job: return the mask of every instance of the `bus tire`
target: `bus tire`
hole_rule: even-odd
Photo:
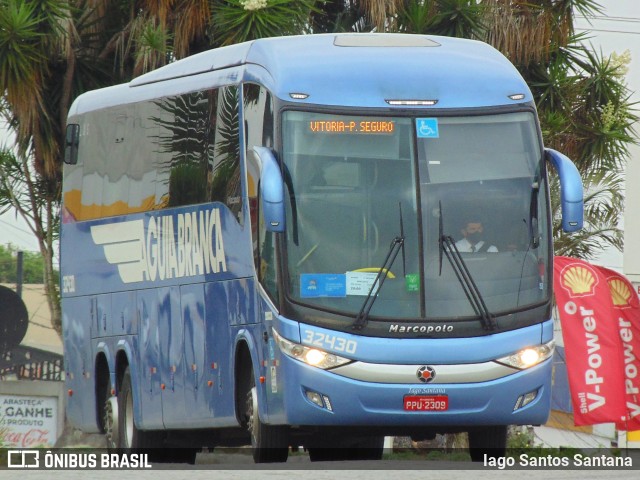
[[[469,431],[468,435],[469,445],[469,451],[472,461],[477,462],[482,462],[485,456],[497,458],[506,456],[507,434],[507,425],[494,425],[481,427]]]
[[[139,430],[135,425],[133,403],[134,398],[129,367],[126,367],[123,375],[120,389],[117,396],[117,406],[118,413],[117,417],[118,425],[117,447],[123,449],[137,451],[161,447],[162,436],[158,433]]]
[[[271,463],[286,462],[288,457],[288,429],[284,426],[273,426],[262,423],[259,417],[257,389],[255,383],[255,379],[252,372],[249,392],[247,393],[245,409],[246,425],[250,435],[252,448],[253,458],[255,463]]]

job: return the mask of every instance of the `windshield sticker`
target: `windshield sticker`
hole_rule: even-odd
[[[362,296],[366,296],[369,294],[378,274],[377,272],[359,272],[354,271],[346,273],[346,295]]]
[[[301,274],[300,279],[300,297],[305,298],[330,297],[346,297],[346,274]]]
[[[418,138],[439,138],[438,122],[438,118],[417,118],[416,121],[416,129]]]
[[[419,290],[420,282],[419,275],[417,274],[407,274],[405,277],[405,281],[406,291],[409,292],[418,292]]]

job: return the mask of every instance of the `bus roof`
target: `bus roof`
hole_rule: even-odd
[[[446,37],[400,34],[386,34],[340,33],[268,38],[211,50],[180,60],[136,78],[129,83],[126,97],[135,99],[138,88],[154,85],[155,90],[163,83],[236,67],[243,69],[240,80],[247,81],[258,78],[278,97],[288,101],[326,106],[389,107],[389,100],[416,100],[437,101],[435,108],[465,108],[497,106],[531,102],[532,97],[528,87],[513,65],[499,52],[487,44],[477,41]],[[292,92],[308,95],[307,99],[292,99]],[[106,99],[103,95],[98,102],[103,108]],[[82,110],[93,110],[90,105],[84,104]],[[509,95],[525,95],[514,100]]]

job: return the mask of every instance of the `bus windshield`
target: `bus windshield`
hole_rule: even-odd
[[[541,164],[541,151],[534,115],[530,112],[434,118],[372,117],[289,111],[283,113],[283,159],[288,192],[287,225],[285,256],[289,298],[296,303],[353,316],[359,312],[394,241],[402,235],[404,244],[372,306],[370,317],[436,320],[464,318],[478,316],[442,247],[442,237],[450,237],[491,313],[502,314],[547,300],[550,294],[546,268],[549,252],[546,186]]]

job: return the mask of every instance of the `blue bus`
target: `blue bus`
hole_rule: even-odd
[[[251,443],[255,462],[286,461],[290,445],[307,447],[312,459],[381,457],[384,436],[401,435],[424,440],[445,432],[467,432],[473,459],[487,449],[505,449],[507,425],[544,424],[549,414],[553,344],[552,305],[552,231],[548,173],[551,164],[560,178],[564,230],[582,228],[582,184],[575,166],[563,154],[544,148],[532,95],[519,73],[500,53],[484,43],[451,38],[388,34],[325,34],[259,40],[212,50],[170,64],[124,84],[82,94],[70,109],[66,134],[61,243],[62,302],[68,420],[85,432],[104,432],[110,447],[139,449],[178,446],[163,458],[193,460],[197,448]]]

